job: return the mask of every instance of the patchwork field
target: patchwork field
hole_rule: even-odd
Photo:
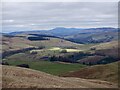
[[[32,87],[80,87],[99,87],[100,84],[100,87],[112,87],[116,86],[118,77],[117,74],[117,67],[116,63],[114,64],[107,64],[108,63],[112,63],[118,60],[117,53],[116,53],[118,49],[118,42],[116,41],[109,42],[105,43],[101,43],[83,44],[79,44],[62,39],[58,38],[51,38],[51,36],[48,40],[44,40],[32,41],[28,40],[26,35],[22,37],[21,36],[17,37],[3,37],[3,42],[2,46],[3,48],[3,52],[7,52],[9,53],[7,54],[12,53],[4,58],[3,57],[3,62],[6,62],[10,65],[4,67],[5,69],[4,70],[8,73],[3,73],[5,74],[4,78],[3,76],[4,84],[3,86],[12,87],[30,87],[29,84]],[[50,81],[51,85],[47,86],[46,81],[41,79],[42,75],[37,74],[36,72],[40,72],[38,71],[46,73],[51,75],[50,77],[57,77],[59,80],[56,81],[58,84],[56,85],[55,83],[51,82]],[[29,69],[27,69],[18,67],[17,65],[21,65],[24,64],[29,65]],[[28,77],[33,75],[35,79],[36,78],[33,85],[32,80],[29,80]],[[26,70],[22,73],[26,75],[24,76],[20,76],[23,74],[18,74],[19,70]],[[35,47],[32,49],[24,50],[21,49],[27,48],[29,47]],[[63,80],[62,82],[66,82],[61,85],[59,81],[60,80]],[[11,74],[9,71],[9,66],[12,70]],[[41,86],[36,83],[40,83],[43,82]],[[107,65],[96,65],[97,64],[105,64]],[[31,72],[33,73],[29,75],[26,73],[31,73]],[[11,77],[7,77],[9,76],[8,74],[9,72]],[[96,80],[88,80],[90,79],[98,79]],[[19,83],[23,81],[23,85]],[[17,50],[21,50],[23,51],[18,52]],[[34,70],[38,70],[34,72],[32,72]],[[37,79],[40,78],[39,82]],[[34,69],[32,70],[28,71],[30,69]],[[19,82],[19,78],[21,78],[21,79]],[[55,80],[51,79],[49,79],[53,81]],[[62,76],[63,77],[58,77],[58,76]],[[85,78],[86,79],[81,79],[81,78]],[[15,54],[14,52],[10,51],[15,51]],[[91,65],[95,65],[95,66],[91,66]],[[13,66],[15,67],[11,67],[11,66]],[[54,75],[56,76],[52,76],[52,75]],[[17,84],[14,83],[17,82]],[[100,80],[105,80],[103,81]],[[115,83],[114,85],[112,84]]]

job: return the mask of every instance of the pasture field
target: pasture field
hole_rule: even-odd
[[[50,49],[48,49],[53,51],[57,50],[62,51],[62,50],[66,50],[68,52],[78,52],[83,50],[77,49],[64,49],[57,47],[53,47]]]
[[[28,64],[29,65],[31,69],[33,69],[41,71],[54,75],[59,75],[69,72],[71,72],[79,70],[84,67],[87,67],[85,65],[77,64],[73,63],[75,64],[69,63],[61,63],[57,62],[43,61],[35,61],[21,60],[7,60],[7,61],[10,65],[15,66],[21,64]]]

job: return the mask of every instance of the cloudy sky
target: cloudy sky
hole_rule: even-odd
[[[46,30],[58,27],[74,28],[78,28],[105,27],[117,27],[118,7],[118,3],[116,2],[5,2],[3,3],[2,4],[2,31],[5,32],[17,31],[32,30]]]

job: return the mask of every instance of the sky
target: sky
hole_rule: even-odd
[[[1,12],[2,16],[2,32],[22,31],[33,30],[49,30],[57,27],[76,28],[87,28],[106,27],[117,27],[118,25],[118,3],[116,2],[2,2],[2,13]]]

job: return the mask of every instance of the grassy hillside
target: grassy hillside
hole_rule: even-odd
[[[120,62],[114,62],[116,63],[112,63],[104,65],[98,65],[87,67],[77,71],[64,74],[62,76],[72,77],[76,77],[90,79],[98,79],[112,82],[117,83],[118,83],[118,65]]]
[[[57,38],[54,38],[50,37],[49,40],[45,40],[33,41],[28,40],[27,38],[29,35],[24,36],[26,35],[22,36],[18,36],[12,37],[3,36],[2,39],[2,45],[3,51],[13,50],[25,48],[30,47],[38,47],[42,46],[49,47],[75,47],[84,46],[81,44],[77,44],[72,42]]]
[[[98,45],[92,46],[94,47],[91,47],[96,49],[95,52],[96,54],[100,55],[104,55],[109,56],[115,58],[119,58],[118,55],[118,47],[119,49],[118,44],[120,41],[110,41],[112,42],[102,43]]]
[[[3,87],[1,88],[113,88],[117,87],[117,86],[111,83],[105,81],[95,80],[90,80],[78,78],[65,78],[51,75],[38,71],[24,68],[9,66],[2,66],[3,71],[2,74],[3,77],[2,78],[3,82],[2,80],[2,85]]]
[[[95,55],[93,56],[88,56],[82,59],[78,60],[79,63],[84,63],[88,64],[90,63],[93,64],[91,63],[96,64],[96,62],[101,61],[99,60],[106,58],[103,56]]]
[[[22,37],[9,37],[3,36],[2,39],[2,51],[14,50],[19,49],[30,47],[34,47],[33,46],[29,44],[32,43],[28,40]]]
[[[91,47],[92,48],[96,48],[96,50],[107,49],[117,48],[118,46],[118,41],[110,41],[112,42],[102,43],[98,44]]]

